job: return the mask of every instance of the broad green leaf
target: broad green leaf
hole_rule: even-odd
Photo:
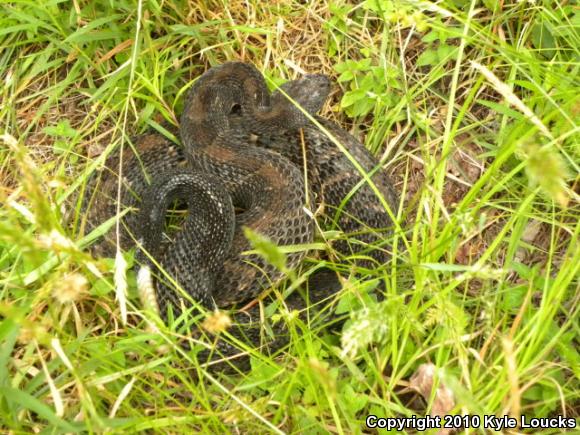
[[[419,56],[416,62],[416,66],[420,67],[422,66],[435,65],[437,62],[438,58],[437,53],[435,50],[431,49],[427,49]]]
[[[286,256],[278,247],[278,246],[266,237],[258,233],[251,230],[250,228],[244,227],[244,234],[254,249],[271,264],[281,271],[286,271]]]

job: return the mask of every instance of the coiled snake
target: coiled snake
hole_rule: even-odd
[[[310,75],[286,84],[271,96],[261,74],[252,66],[239,62],[229,62],[205,72],[190,89],[181,118],[180,133],[183,149],[157,134],[145,134],[135,141],[136,154],[125,156],[122,167],[121,207],[140,208],[122,217],[121,248],[128,249],[136,240],[194,300],[208,308],[227,308],[253,299],[261,292],[282,278],[282,272],[258,255],[241,255],[251,247],[242,230],[246,226],[280,246],[310,243],[314,237],[314,221],[305,209],[309,197],[311,211],[323,204],[327,222],[332,221],[345,232],[358,234],[359,245],[351,246],[340,240],[335,246],[340,253],[357,255],[361,264],[368,265],[386,260],[388,246],[380,246],[392,224],[384,205],[346,155],[338,149],[332,139],[293,103],[285,97],[284,92],[312,116],[323,106],[330,89],[329,79],[321,75]],[[90,182],[86,194],[87,225],[89,230],[116,214],[116,203],[118,155],[108,160],[101,175]],[[374,173],[371,181],[394,213],[397,200],[390,181],[377,167],[377,162],[361,143],[334,124],[316,116],[317,122],[341,143],[366,173]],[[186,203],[188,212],[182,227],[169,243],[162,237],[167,209],[176,198]],[[188,304],[171,285],[159,278],[156,293],[162,316],[170,307],[176,315]],[[290,270],[303,260],[305,252],[287,254],[286,263]],[[259,329],[252,332],[245,329],[242,334],[259,344]],[[96,247],[103,254],[111,254],[111,244],[104,241]],[[232,353],[226,345],[222,353]]]

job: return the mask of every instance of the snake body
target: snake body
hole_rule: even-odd
[[[381,171],[376,171],[372,178],[380,196],[367,185],[351,162],[310,118],[322,107],[331,86],[326,76],[312,75],[288,83],[271,96],[262,76],[253,66],[238,62],[229,62],[209,70],[198,79],[189,91],[181,119],[180,132],[183,149],[157,134],[146,134],[134,140],[137,153],[125,156],[122,166],[121,207],[141,208],[124,216],[120,247],[127,249],[138,239],[142,246],[193,299],[209,308],[226,308],[253,299],[263,290],[282,278],[282,272],[258,255],[241,255],[251,247],[242,228],[248,227],[280,246],[310,243],[314,236],[314,222],[304,209],[310,196],[313,200],[311,210],[322,204],[330,210],[341,210],[336,221],[339,228],[347,232],[359,232],[360,246],[350,247],[345,241],[337,242],[336,249],[344,254],[359,253],[368,261],[381,262],[386,258],[386,250],[369,250],[367,244],[380,242],[385,233],[365,230],[388,230],[393,224],[379,197],[383,197],[394,212],[396,196],[389,180]],[[88,230],[115,214],[117,206],[115,199],[118,180],[115,171],[119,165],[119,156],[115,155],[107,161],[103,173],[90,183],[85,202]],[[317,121],[340,142],[366,172],[377,168],[377,162],[361,143],[334,124],[316,116]],[[182,227],[170,242],[164,240],[163,229],[167,209],[174,199],[181,199],[187,204],[188,214]],[[162,314],[169,308],[179,313],[183,302],[172,286],[161,281],[157,283],[157,298]],[[290,269],[302,262],[305,252],[287,254],[286,266]],[[96,247],[104,254],[111,253],[111,244],[104,241]],[[284,93],[301,106],[303,110],[287,99]]]
[[[299,167],[307,167],[307,185],[311,187],[315,206],[324,205],[324,219],[327,225],[331,224],[347,234],[354,234],[357,245],[351,245],[345,240],[339,240],[335,245],[336,250],[345,255],[354,254],[358,259],[357,264],[372,267],[384,263],[389,257],[388,235],[392,232],[393,223],[385,205],[390,209],[391,214],[395,215],[398,199],[392,183],[374,156],[355,138],[337,125],[319,116],[313,116],[318,125],[308,122],[298,132],[294,130],[274,130],[258,139],[260,146],[276,151],[290,160]],[[291,81],[281,87],[282,91],[299,102],[305,98],[294,98],[298,95],[314,95],[319,84],[307,76],[302,79]],[[374,189],[366,182],[361,170],[367,174],[374,185]],[[282,101],[282,92],[278,91],[273,95],[273,100]],[[346,153],[338,148],[335,140],[343,146]],[[356,168],[352,160],[356,161],[360,168]]]

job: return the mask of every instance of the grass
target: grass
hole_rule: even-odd
[[[438,3],[377,0],[362,2],[230,2],[97,2],[19,1],[3,4],[0,14],[1,139],[0,158],[0,428],[10,432],[251,432],[362,433],[366,414],[388,417],[434,414],[580,417],[579,282],[580,258],[578,192],[579,142],[580,10],[567,1],[488,1],[444,0]],[[253,352],[252,371],[232,376],[207,373],[200,368],[193,353],[178,346],[178,332],[159,324],[160,333],[151,332],[152,321],[136,299],[134,271],[119,274],[114,260],[93,258],[87,249],[92,237],[79,233],[79,209],[72,199],[108,153],[122,146],[129,150],[131,135],[152,128],[164,133],[163,122],[176,123],[188,83],[212,65],[231,59],[241,59],[256,64],[274,84],[310,71],[330,74],[339,85],[324,113],[358,136],[381,160],[401,193],[401,208],[394,210],[401,227],[391,242],[400,245],[391,262],[374,270],[358,270],[348,258],[330,265],[345,276],[337,311],[349,320],[338,334],[325,328],[328,319],[304,323],[280,310],[292,333],[292,344],[275,358]],[[307,275],[327,264],[314,255],[289,279],[287,287],[301,287]],[[114,294],[123,282],[128,282],[127,321]],[[373,287],[387,296],[382,303],[367,295]],[[564,429],[521,429],[532,433],[561,433]],[[483,425],[466,431],[484,433]]]

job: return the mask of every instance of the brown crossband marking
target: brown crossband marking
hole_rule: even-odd
[[[265,180],[268,185],[277,190],[282,190],[286,189],[288,185],[292,180],[286,179],[279,169],[275,167],[269,163],[265,163],[260,166],[256,172],[257,175],[261,176]]]
[[[209,146],[204,149],[204,154],[213,159],[222,163],[230,163],[235,161],[240,157],[235,151],[230,148],[222,146],[214,145],[216,146]]]

